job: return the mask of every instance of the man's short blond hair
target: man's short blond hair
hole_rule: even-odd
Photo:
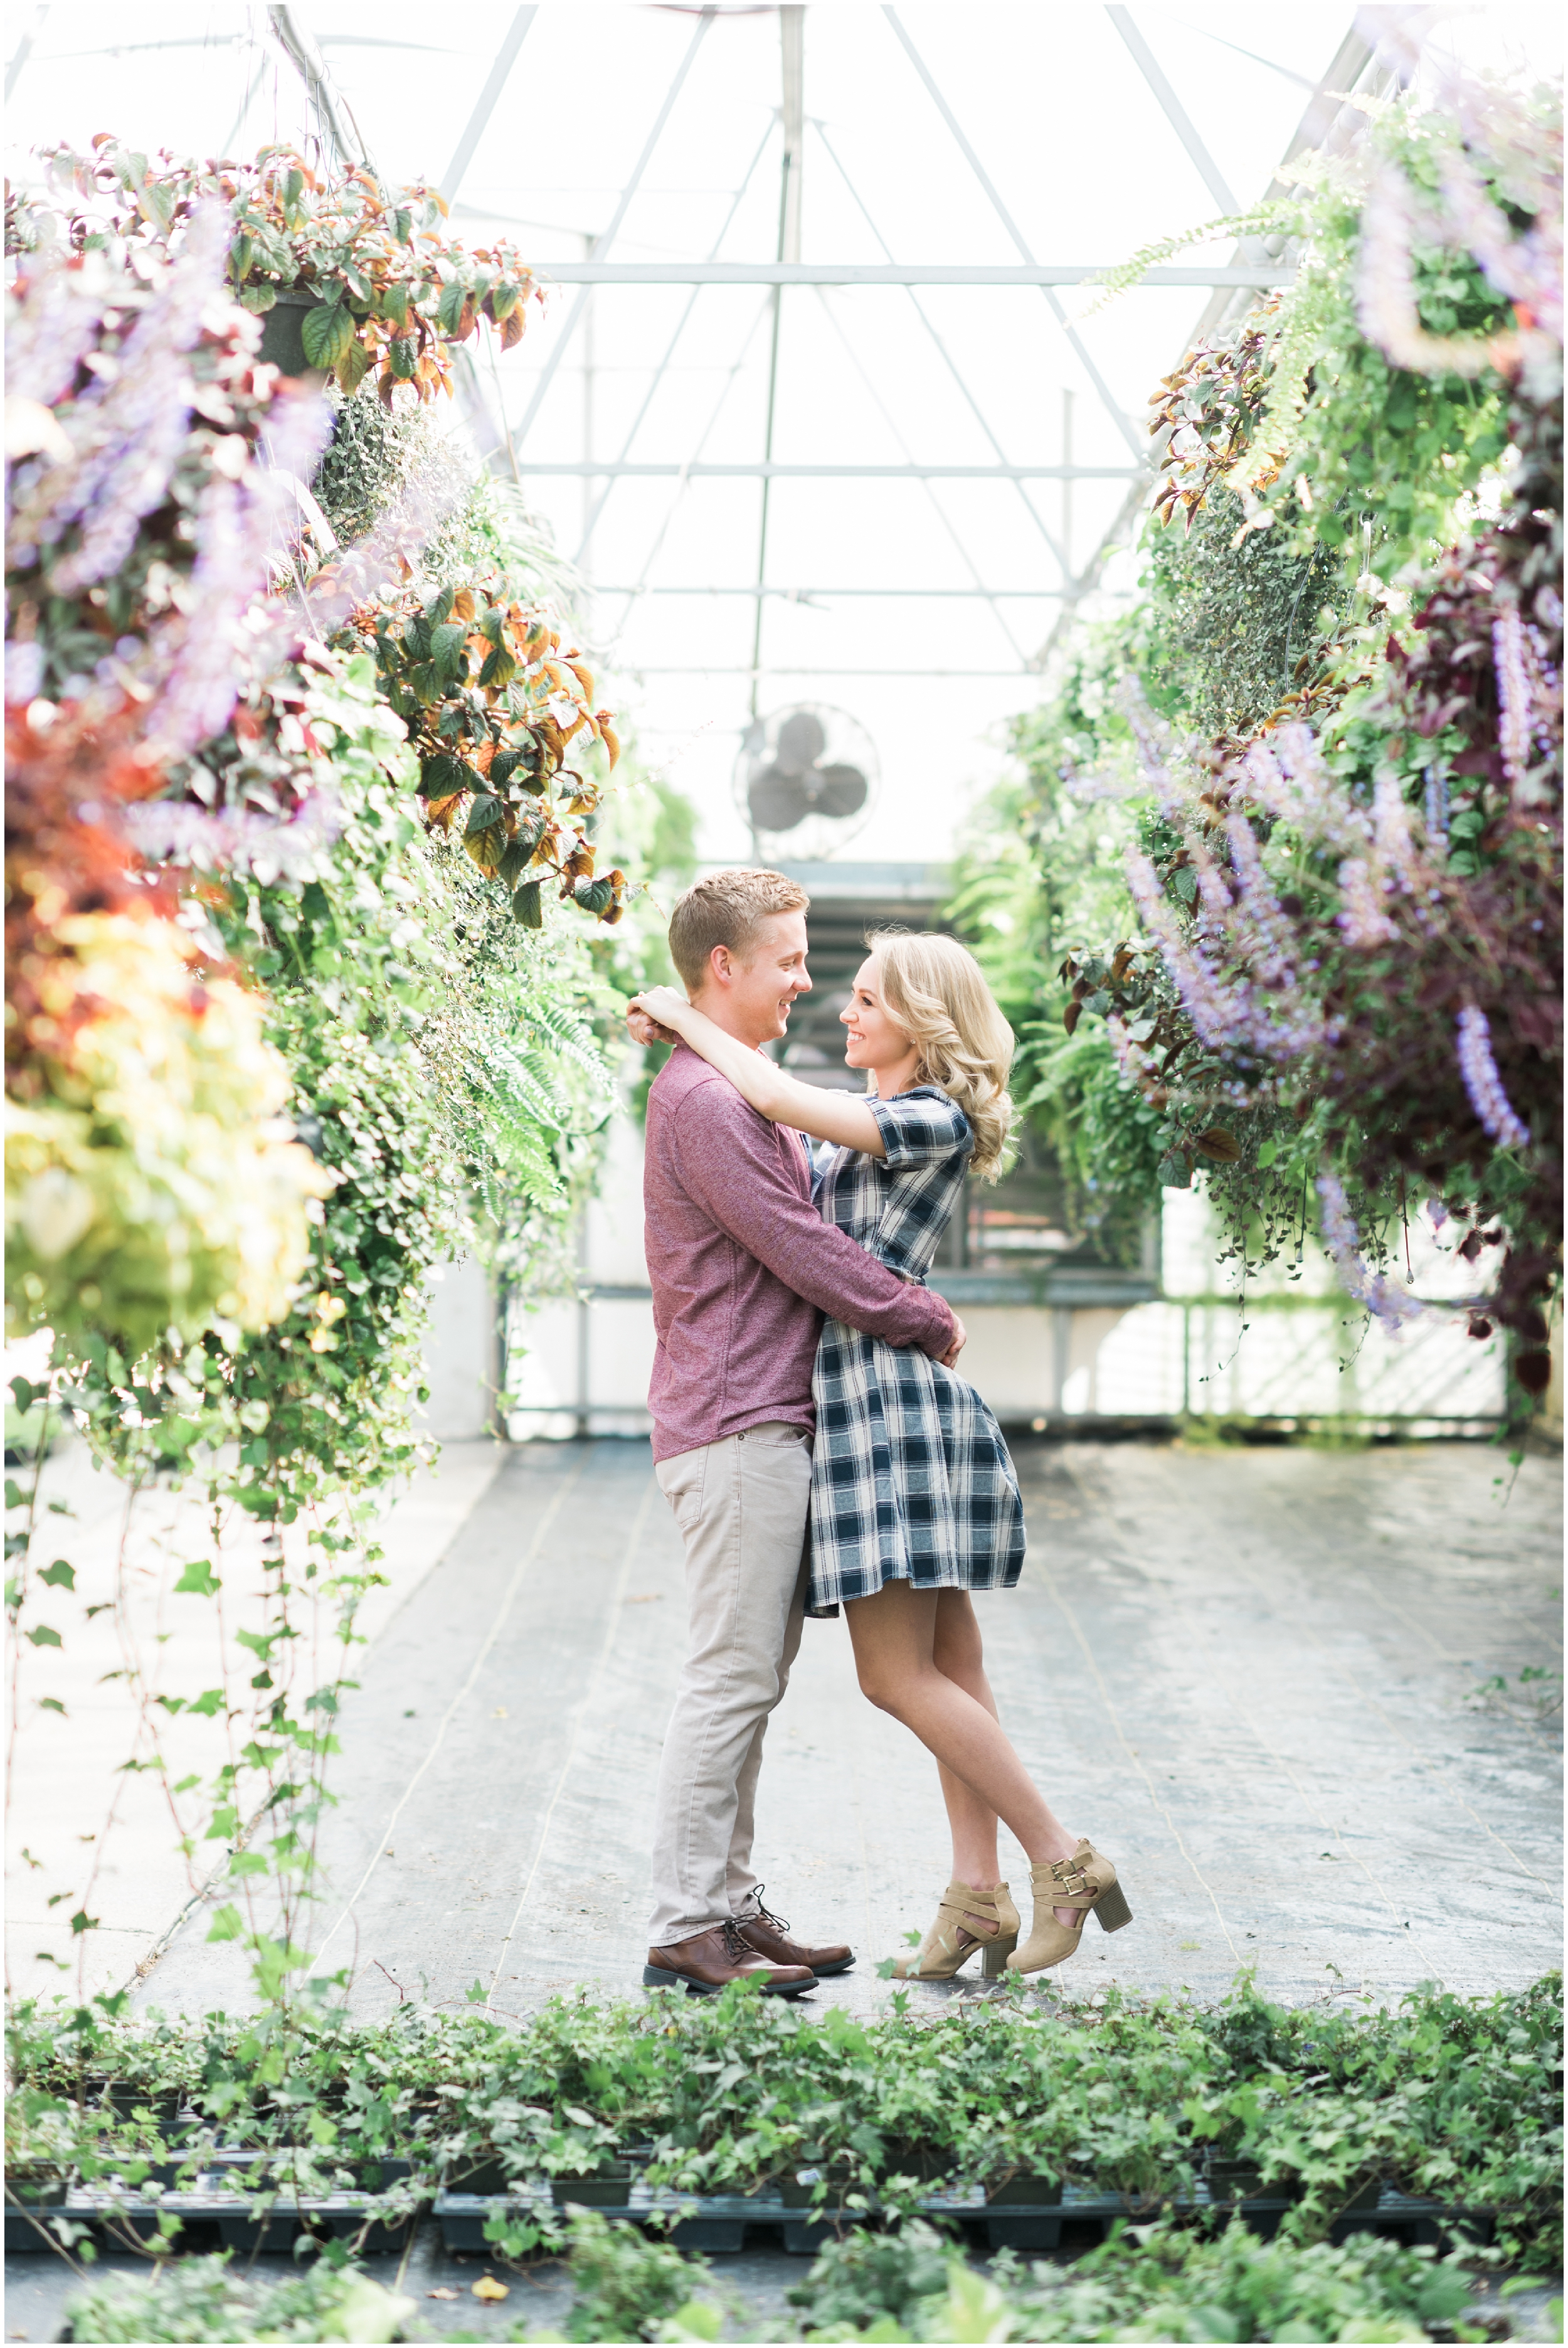
[[[723,944],[742,963],[749,962],[765,922],[774,915],[806,911],[811,900],[799,883],[774,870],[743,868],[712,873],[698,881],[677,901],[669,929],[669,952],[682,980],[690,990],[699,990],[709,978],[712,950]]]

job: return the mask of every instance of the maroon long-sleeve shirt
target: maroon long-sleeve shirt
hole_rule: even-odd
[[[808,1161],[798,1135],[756,1112],[716,1070],[680,1044],[650,1090],[644,1179],[647,1255],[658,1344],[649,1395],[655,1459],[671,1457],[771,1420],[815,1427],[811,1378],[823,1313],[897,1345],[915,1345],[938,1357],[952,1342],[953,1316],[941,1296],[905,1282],[814,1210]]]

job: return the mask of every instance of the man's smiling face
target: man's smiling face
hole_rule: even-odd
[[[812,987],[806,966],[807,935],[804,912],[793,911],[767,916],[745,961],[738,961],[725,947],[713,950],[712,979],[693,999],[737,1039],[756,1045],[784,1036],[794,1001]]]

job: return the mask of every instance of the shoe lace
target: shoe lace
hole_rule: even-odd
[[[732,1963],[738,1965],[755,1959],[755,1953],[743,1939],[738,1921],[733,1917],[725,1920],[721,1927],[726,1956]]]
[[[759,1883],[756,1888],[757,1913],[758,1919],[767,1923],[782,1933],[787,1935],[790,1930],[789,1922],[767,1909],[764,1901],[763,1895],[765,1890],[765,1884]]]

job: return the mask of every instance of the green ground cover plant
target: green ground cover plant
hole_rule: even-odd
[[[1022,2177],[1120,2197],[1131,2216],[1153,2219],[1225,2158],[1289,2200],[1282,2231],[1293,2241],[1323,2240],[1365,2188],[1382,2181],[1457,2209],[1495,2213],[1475,2230],[1512,2257],[1550,2258],[1561,2235],[1561,1979],[1553,1975],[1526,1992],[1466,2000],[1430,1986],[1383,2010],[1361,2004],[1278,2007],[1244,1976],[1223,2004],[1204,2010],[1179,1996],[1076,2003],[1049,1991],[978,1997],[931,2014],[901,1994],[868,2023],[835,2011],[810,2021],[738,1989],[710,2003],[661,1995],[639,2004],[563,1997],[519,2026],[486,2014],[408,2007],[374,2025],[323,2014],[210,2016],[190,2031],[112,2011],[23,2007],[13,2020],[13,2164],[20,2173],[46,2164],[87,2180],[199,2159],[215,2141],[253,2147],[256,2191],[326,2192],[389,2154],[413,2163],[384,2207],[404,2210],[437,2183],[489,2192],[553,2178],[559,2202],[611,2156],[631,2156],[649,2183],[687,2193],[744,2192],[814,2171],[816,2208],[908,2216],[938,2181],[996,2188]],[[559,2216],[534,2203],[493,2214],[488,2233],[498,2252],[519,2259],[559,2242]]]
[[[273,2282],[250,2279],[221,2257],[174,2262],[146,2281],[104,2279],[72,2297],[68,2311],[72,2339],[84,2343],[388,2342],[418,2335],[407,2328],[415,2319],[415,2302],[353,2270],[317,2267]]]
[[[750,2320],[705,2260],[632,2227],[579,2210],[568,2220],[566,2254],[573,2295],[564,2332],[520,2323],[484,2336],[460,2328],[451,2337],[544,2342],[1326,2342],[1480,2341],[1498,2337],[1495,2320],[1467,2319],[1476,2287],[1462,2258],[1363,2237],[1340,2245],[1259,2240],[1237,2221],[1211,2235],[1158,2223],[1117,2229],[1101,2247],[1067,2264],[1000,2253],[979,2271],[940,2231],[917,2219],[890,2232],[853,2231],[828,2242],[786,2296],[793,2312],[785,2319]],[[348,2270],[313,2269],[281,2283],[256,2284],[218,2259],[171,2265],[155,2281],[91,2285],[68,2303],[74,2337],[88,2341],[385,2340],[426,2338],[416,2304]]]
[[[980,2276],[936,2231],[917,2221],[893,2236],[850,2237],[827,2246],[790,2297],[802,2310],[802,2336],[808,2341],[1010,2340],[1194,2342],[1483,2339],[1488,2333],[1460,2321],[1474,2288],[1461,2260],[1368,2238],[1335,2246],[1259,2240],[1237,2221],[1213,2237],[1161,2224],[1126,2228],[1070,2264],[1025,2260],[1003,2251]]]

